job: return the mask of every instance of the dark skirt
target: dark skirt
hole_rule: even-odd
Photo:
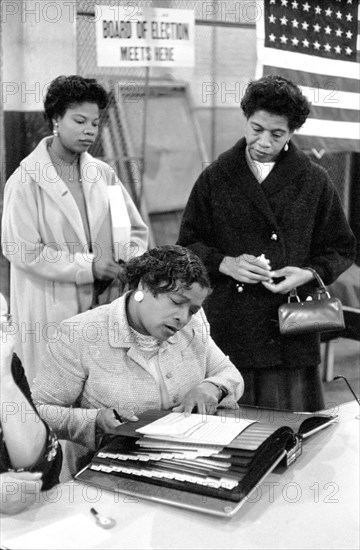
[[[319,366],[295,367],[277,367],[258,369],[240,369],[245,385],[245,390],[243,395],[239,401],[239,405],[250,405],[265,408],[283,409],[295,411],[310,412],[321,410],[325,408],[325,404],[322,384]]]

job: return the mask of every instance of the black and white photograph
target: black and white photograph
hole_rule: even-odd
[[[360,543],[360,0],[0,0],[0,309],[0,550],[356,550]]]

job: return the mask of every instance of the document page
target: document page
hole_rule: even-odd
[[[213,415],[192,414],[187,417],[182,413],[172,413],[135,431],[155,439],[165,439],[210,445],[217,445],[226,446],[238,435],[256,421],[236,418],[211,416]]]

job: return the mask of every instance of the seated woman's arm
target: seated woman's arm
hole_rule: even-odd
[[[2,435],[1,448],[1,470],[28,470],[42,474],[43,489],[48,489],[58,483],[62,459],[62,453],[56,437],[40,418],[32,402],[30,390],[23,368],[19,359],[15,354],[10,356],[5,349],[7,345],[3,343],[1,357],[1,397],[2,405],[0,414]]]
[[[9,357],[2,361],[1,378],[2,390],[1,388],[2,404],[0,415],[4,440],[10,461],[14,469],[29,468],[36,464],[44,452],[46,440],[46,429],[44,424],[29,403],[29,389],[24,377],[20,372],[17,358],[15,355],[13,360]],[[12,372],[13,370],[21,375],[15,374],[19,381],[22,380],[22,387],[28,392],[25,396],[15,381]]]
[[[50,425],[59,438],[76,442],[91,449],[95,449],[95,422],[99,410],[94,408],[84,409],[76,406],[76,402],[83,390],[87,377],[79,357],[79,336],[75,326],[65,321],[61,326],[61,336],[60,340],[48,346],[39,371],[32,388],[33,399],[41,417]]]
[[[57,439],[50,429],[40,419],[32,402],[29,386],[21,363],[17,356],[13,354],[13,343],[10,338],[6,339],[1,332],[1,355],[0,359],[1,371],[0,443],[0,512],[6,514],[18,513],[39,499],[39,491],[49,489],[59,482],[59,477],[62,461],[62,453]]]

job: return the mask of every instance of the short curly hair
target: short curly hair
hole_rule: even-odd
[[[289,130],[292,132],[300,128],[305,122],[310,112],[310,103],[295,83],[279,75],[269,75],[256,80],[250,81],[240,104],[246,118],[247,119],[253,115],[256,111],[263,110],[278,115],[286,117],[288,121]]]
[[[132,259],[125,265],[125,278],[131,290],[136,289],[140,281],[146,286],[155,297],[159,294],[169,292],[183,288],[189,289],[193,283],[197,283],[203,288],[211,288],[210,282],[206,268],[198,256],[188,249],[177,245],[166,245],[154,248],[140,256]]]
[[[105,89],[98,83],[96,79],[90,78],[85,78],[79,75],[73,75],[67,76],[61,75],[54,79],[50,84],[44,100],[45,117],[49,124],[51,130],[53,117],[63,117],[68,108],[74,105],[86,102],[97,104],[100,110],[105,108],[108,102],[108,95]]]

